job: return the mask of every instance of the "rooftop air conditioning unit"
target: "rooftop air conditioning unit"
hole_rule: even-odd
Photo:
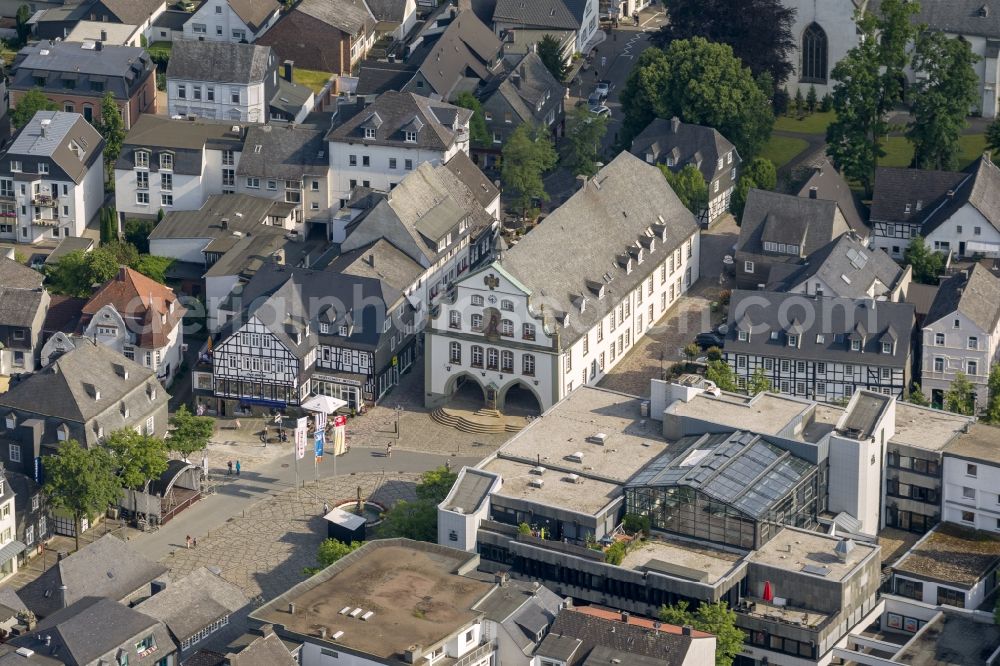
[[[608,435],[604,433],[599,432],[587,438],[588,442],[597,444],[603,446],[606,442]]]
[[[573,462],[582,463],[584,454],[581,452],[576,452],[566,457],[567,459]]]
[[[546,468],[541,466],[537,466],[532,468],[530,472],[533,474],[538,475],[542,475],[546,472]]]
[[[542,488],[544,484],[544,479],[540,478],[532,478],[529,482],[529,486],[535,488]]]
[[[564,480],[570,483],[577,484],[582,483],[582,479],[579,475],[571,473],[564,478]]]

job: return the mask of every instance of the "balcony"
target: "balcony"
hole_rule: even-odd
[[[49,207],[54,208],[58,207],[58,198],[48,194],[42,193],[37,193],[32,196],[31,202],[33,206]]]
[[[59,219],[43,218],[39,217],[32,220],[32,224],[38,226],[42,226],[55,227],[59,225]]]

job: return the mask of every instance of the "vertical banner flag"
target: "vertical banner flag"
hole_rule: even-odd
[[[334,455],[340,455],[346,452],[346,427],[347,417],[343,415],[340,415],[335,417],[333,421],[334,429]]]
[[[305,455],[307,439],[307,425],[308,419],[304,417],[298,419],[295,430],[296,459],[302,459]]]
[[[327,414],[323,412],[317,412],[314,417],[315,421],[315,427],[317,431],[325,429],[327,421]]]
[[[324,431],[320,430],[315,430],[315,456],[317,460],[321,459],[323,455],[324,441]]]

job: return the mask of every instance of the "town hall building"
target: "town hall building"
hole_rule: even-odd
[[[503,410],[517,393],[519,404],[535,405],[543,412],[578,387],[596,384],[699,277],[699,229],[693,215],[681,203],[657,168],[624,151],[593,177],[584,181],[579,190],[511,249],[501,253],[495,261],[458,281],[429,323],[425,339],[425,402],[428,407],[441,406],[460,390],[467,397],[482,396],[487,408]]]

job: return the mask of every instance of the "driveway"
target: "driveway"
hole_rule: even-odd
[[[684,359],[683,349],[700,332],[709,330],[722,321],[725,314],[722,310],[711,312],[711,302],[717,301],[722,291],[729,288],[722,261],[738,237],[738,230],[731,216],[728,215],[711,229],[703,232],[701,240],[701,277],[689,292],[677,300],[662,318],[634,345],[632,349],[599,383],[601,387],[634,395],[645,396],[649,394],[650,379],[659,379],[671,365]]]

